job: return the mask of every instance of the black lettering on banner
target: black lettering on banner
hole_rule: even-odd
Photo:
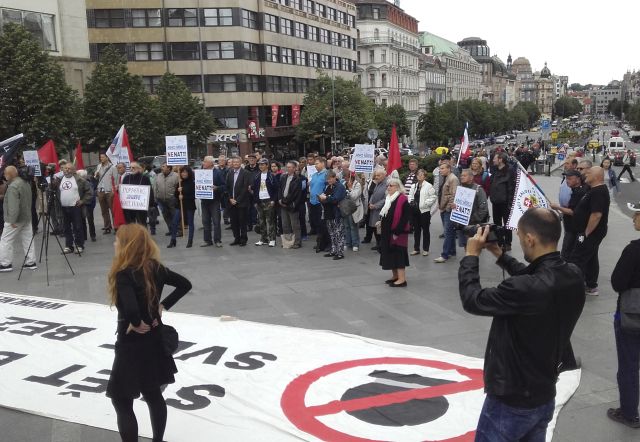
[[[183,387],[175,393],[176,395],[189,403],[183,403],[182,401],[170,398],[166,399],[167,405],[180,410],[196,410],[206,408],[211,402],[211,400],[205,396],[203,396],[195,393],[201,391],[207,392],[209,396],[216,397],[225,397],[225,390],[223,387],[213,384],[207,384],[203,385],[198,385],[187,387]]]
[[[272,354],[260,352],[247,352],[236,355],[234,359],[238,362],[226,362],[225,366],[229,368],[241,370],[255,370],[261,368],[265,365],[265,362],[253,358],[258,357],[269,361],[273,361],[278,360],[276,356]]]
[[[89,377],[85,377],[82,381],[96,384],[95,386],[91,386],[79,384],[72,384],[67,387],[68,389],[86,392],[97,393],[104,393],[107,389],[108,379],[103,378]],[[106,375],[110,375],[111,371],[107,369],[103,369],[99,371],[98,370],[98,374]]]
[[[23,379],[27,381],[39,383],[52,386],[59,387],[67,383],[63,378],[68,375],[84,368],[85,365],[74,364],[66,368],[47,376],[37,376],[33,375]]]
[[[42,335],[42,337],[55,340],[62,341],[67,341],[74,338],[91,331],[95,330],[95,328],[88,327],[74,326],[63,326],[53,331]]]
[[[180,360],[187,360],[194,357],[209,353],[209,354],[203,363],[211,365],[217,365],[217,364],[228,349],[227,347],[212,346],[214,347],[208,347],[204,349],[196,351],[191,353],[187,353],[174,358]]]
[[[7,321],[0,323],[0,331],[4,331],[8,329],[10,326],[18,324],[33,322],[33,320],[24,318],[16,317],[6,317]]]
[[[13,352],[5,351],[0,351],[0,366],[2,366],[10,363],[20,359],[28,355],[26,354],[22,354]]]
[[[61,323],[57,323],[44,321],[34,321],[35,324],[42,324],[41,326],[31,325],[24,325],[21,329],[15,330],[9,330],[10,333],[19,334],[28,336],[32,336],[36,334],[48,331],[56,328],[62,325]]]

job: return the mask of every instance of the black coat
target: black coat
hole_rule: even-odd
[[[501,170],[496,168],[495,172],[491,175],[490,184],[490,197],[492,204],[508,204],[510,207],[513,201],[515,189],[515,181],[509,165],[507,165]]]
[[[226,187],[227,197],[229,200],[235,197],[236,203],[237,201],[236,207],[241,208],[249,208],[252,203],[252,195],[249,191],[249,189],[253,184],[254,175],[250,172],[241,168],[239,170],[239,174],[234,187],[234,169],[229,169],[226,180]]]
[[[195,184],[194,180],[189,178],[189,179],[182,180],[181,187],[182,185],[182,196],[183,194],[182,207],[186,210],[196,211],[195,196]],[[175,194],[176,199],[179,203],[179,197],[180,193],[177,187]]]
[[[288,191],[288,195],[286,197],[284,194],[288,174],[283,174],[280,178],[280,182],[278,195],[278,199],[282,207],[288,210],[293,211],[297,210],[301,202],[302,184],[299,175],[294,175],[291,181]]]
[[[511,275],[497,287],[482,288],[480,284],[478,257],[468,256],[461,261],[459,272],[459,292],[464,309],[471,314],[493,317],[485,355],[484,370],[485,393],[499,396],[502,401],[514,407],[533,408],[546,403],[555,397],[558,368],[565,348],[585,303],[584,278],[578,267],[563,260],[557,251],[539,257],[527,267],[509,255],[502,255],[497,263]]]
[[[125,175],[123,179],[121,184],[132,185],[146,185],[150,186],[149,208],[155,206],[155,201],[154,197],[153,188],[149,177],[144,175],[140,173],[130,174]]]

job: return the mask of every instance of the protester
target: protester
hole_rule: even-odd
[[[121,184],[128,185],[132,185],[149,186],[150,190],[149,195],[149,207],[154,206],[155,204],[154,196],[150,178],[144,175],[142,166],[136,162],[132,162],[130,165],[131,172],[122,178]],[[147,217],[148,213],[147,210],[134,210],[126,209],[123,210],[126,223],[128,224],[133,223],[137,223],[147,227]]]
[[[181,180],[180,187],[177,188],[175,196],[180,203],[176,211],[172,222],[170,243],[166,248],[172,248],[176,246],[176,238],[179,227],[183,220],[186,221],[188,228],[188,240],[185,248],[191,248],[193,244],[193,239],[195,231],[194,219],[196,210],[195,197],[195,182],[193,170],[188,166],[183,166],[180,170],[180,176]]]
[[[219,155],[218,160],[218,168],[222,173],[223,180],[226,187],[227,174],[229,170],[227,163],[227,159],[225,155]],[[228,203],[227,198],[223,197],[221,201],[221,205],[222,215],[224,225],[229,225],[230,223],[229,217],[227,209]],[[230,226],[225,229],[230,229]]]
[[[404,194],[404,186],[399,179],[389,179],[387,183],[386,194],[383,206],[381,207],[379,224],[380,234],[380,265],[383,270],[392,270],[392,278],[384,282],[391,287],[407,287],[405,268],[409,265],[409,257],[407,252],[411,213],[407,198]]]
[[[247,231],[247,219],[249,215],[249,207],[251,204],[251,198],[250,189],[253,183],[253,174],[241,167],[241,161],[239,157],[233,157],[231,160],[231,168],[227,174],[226,187],[228,205],[228,209],[234,240],[230,245],[246,246],[248,240]]]
[[[158,221],[159,211],[157,206],[157,202],[154,201],[154,204],[149,206],[148,213],[149,228],[152,236],[156,235],[156,228],[159,223]],[[149,179],[151,184],[151,190],[152,192],[155,184],[156,174],[152,167],[152,164],[147,164],[143,166],[143,175]]]
[[[297,211],[298,210],[301,239],[304,241],[308,240],[308,233],[306,221],[307,214],[308,194],[308,188],[309,190],[306,165],[306,161],[305,157],[301,157],[301,161],[297,166],[297,175],[300,179],[301,191],[299,198],[300,200]],[[282,221],[282,208],[279,206],[280,218]]]
[[[204,241],[201,247],[207,247],[215,244],[218,248],[222,247],[221,236],[221,202],[223,198],[225,187],[224,175],[220,169],[214,168],[214,158],[211,156],[205,156],[202,165],[202,170],[212,170],[213,188],[213,199],[201,199],[202,224],[204,231]]]
[[[488,173],[484,168],[483,163],[480,158],[477,157],[472,159],[470,169],[473,175],[473,182],[478,185],[481,186],[487,196],[489,196],[490,188],[490,177]]]
[[[509,159],[506,153],[502,152],[493,156],[493,164],[495,167],[495,171],[491,176],[489,193],[493,210],[493,221],[496,225],[507,226],[509,216],[513,202],[515,187],[515,178],[512,173],[508,163]],[[505,229],[504,239],[506,250],[510,252],[512,241],[512,233],[510,229]]]
[[[368,206],[368,225],[371,230],[376,242],[376,243],[372,250],[379,250],[380,242],[380,235],[376,229],[376,225],[380,217],[380,211],[385,203],[387,188],[387,178],[385,169],[378,167],[374,170],[371,186],[369,191]],[[367,236],[365,239],[369,238],[369,241],[364,241],[362,243],[369,242],[371,237]]]
[[[343,184],[338,179],[335,170],[328,170],[326,177],[326,186],[323,192],[318,197],[323,206],[324,219],[327,226],[327,230],[330,238],[331,250],[323,256],[327,257],[331,257],[335,260],[344,259],[345,235],[342,217],[339,207],[340,202],[346,197],[346,190]]]
[[[14,251],[14,242],[20,239],[26,258],[23,268],[33,270],[37,269],[34,245],[32,243],[33,233],[32,224],[31,201],[32,197],[30,184],[26,180],[19,176],[17,168],[11,165],[5,167],[3,175],[7,183],[3,199],[4,224],[0,241],[0,272],[9,272],[13,270],[12,264]]]
[[[341,181],[345,179],[345,173],[349,173],[348,169],[344,169],[343,166],[344,162],[344,158],[341,156],[334,156],[332,159],[332,169],[336,174],[337,180]]]
[[[620,179],[625,172],[628,172],[632,182],[636,181],[631,169],[630,165],[631,163],[631,157],[632,153],[631,150],[627,150],[623,156],[623,167],[621,171],[618,176],[618,180],[621,180]]]
[[[408,161],[408,173],[405,179],[404,183],[405,191],[405,195],[409,195],[412,185],[417,181],[418,159],[413,158]]]
[[[83,206],[88,205],[93,197],[93,193],[88,182],[77,175],[74,166],[70,163],[63,165],[63,175],[59,182],[59,197],[63,215],[63,223],[65,238],[65,247],[62,253],[69,254],[74,252],[74,244],[78,253],[84,253],[84,243],[85,239],[82,227],[82,214]]]
[[[257,176],[260,172],[257,162],[260,155],[258,151],[247,155],[247,163],[245,166],[244,170],[250,172],[252,176],[251,183],[253,183]],[[256,206],[255,206],[252,200],[249,205],[249,209],[247,221],[248,223],[247,229],[249,231],[253,230],[254,226],[258,225],[258,215]]]
[[[364,215],[363,200],[363,188],[365,179],[363,173],[347,173],[346,178],[345,185],[347,192],[346,197],[350,199],[355,205],[355,211],[350,214],[343,214],[343,219],[345,234],[346,248],[355,252],[359,252],[360,241],[359,230],[358,226]]]
[[[638,409],[640,396],[639,381],[640,353],[640,334],[626,330],[621,326],[620,307],[620,296],[629,289],[633,292],[625,295],[639,296],[640,282],[640,239],[632,240],[624,249],[611,276],[611,283],[613,288],[618,294],[618,298],[616,310],[614,317],[614,328],[618,361],[617,382],[618,386],[620,407],[608,409],[607,414],[609,418],[632,428],[640,428],[640,420]],[[635,231],[640,231],[640,213],[639,209],[634,209],[633,222]]]
[[[316,172],[309,181],[310,195],[309,201],[310,205],[309,220],[310,218],[311,231],[317,233],[316,244],[316,253],[324,252],[329,243],[328,235],[324,221],[323,223],[322,212],[323,208],[318,197],[324,190],[326,183],[327,170],[325,168],[326,160],[319,156],[315,161]]]
[[[176,365],[172,357],[164,352],[161,333],[163,309],[170,310],[193,286],[187,279],[160,264],[160,254],[157,246],[145,228],[135,223],[118,228],[114,244],[115,254],[108,277],[108,289],[111,306],[115,305],[118,311],[117,334],[114,359],[107,387],[106,394],[111,400],[117,416],[118,430],[123,441],[138,441],[138,426],[133,407],[134,400],[142,394],[149,410],[154,441],[162,441],[166,425],[167,409],[162,393],[164,386],[175,382]],[[160,296],[165,285],[176,288],[160,302]]]
[[[103,221],[103,233],[107,234],[111,233],[112,227],[112,223],[113,193],[112,182],[117,181],[115,177],[117,173],[116,169],[110,161],[105,153],[100,153],[99,158],[100,163],[97,168],[94,176],[97,181],[96,187],[97,189],[97,197],[100,208]]]
[[[451,165],[447,162],[443,162],[440,166],[439,171],[439,183],[440,188],[438,192],[439,197],[438,204],[444,229],[444,233],[443,250],[440,256],[433,261],[437,263],[445,263],[452,257],[456,257],[456,241],[455,243],[456,233],[454,224],[450,219],[454,204],[455,195],[459,181],[457,177],[453,173]]]
[[[574,212],[576,207],[586,192],[582,186],[582,181],[580,172],[574,169],[565,172],[565,183],[572,192],[566,206],[552,203],[551,208],[562,213],[562,217],[564,232],[561,255],[564,259],[568,259],[570,255],[575,247],[577,233],[574,221]]]
[[[430,233],[431,211],[437,202],[437,196],[434,188],[426,179],[426,171],[422,169],[416,171],[416,182],[412,184],[409,192],[408,201],[411,211],[411,216],[414,235],[414,245],[411,255],[416,255],[420,254],[420,245],[422,241],[422,256],[428,256],[430,248]]]
[[[577,170],[578,160],[574,158],[567,158],[563,164],[563,170],[564,168],[563,177],[560,186],[558,200],[560,206],[566,208],[568,207],[570,199],[572,194],[572,190],[569,186],[566,179],[567,173],[571,170]]]
[[[179,183],[179,177],[177,173],[173,172],[166,162],[161,165],[161,173],[157,174],[153,186],[154,197],[157,204],[168,229],[166,236],[171,236],[171,227],[173,219],[177,206],[177,201],[175,197],[175,193]],[[182,232],[180,229],[178,236],[182,236]]]
[[[82,228],[85,241],[87,241],[90,237],[92,242],[96,242],[96,232],[94,220],[94,212],[96,205],[97,196],[96,187],[97,182],[93,177],[89,178],[86,170],[77,170],[77,175],[81,178],[86,179],[90,186],[92,194],[90,201],[87,205],[82,206]],[[88,226],[88,232],[86,231]],[[89,233],[89,236],[86,234]]]
[[[604,158],[601,163],[604,175],[604,181],[606,185],[609,192],[610,198],[612,201],[615,197],[615,193],[616,194],[620,192],[620,188],[618,184],[618,180],[616,176],[615,172],[612,168],[612,161],[608,158]]]
[[[488,210],[487,197],[482,187],[474,182],[474,177],[473,172],[469,169],[463,169],[460,174],[460,186],[475,190],[475,195],[469,221],[469,225],[476,225],[488,222],[489,215]],[[460,247],[466,248],[468,238],[464,233],[461,225],[455,225],[458,238],[458,243]],[[453,209],[456,208],[454,203]]]
[[[530,265],[526,266],[504,252],[496,242],[487,243],[490,227],[483,227],[468,241],[466,255],[460,264],[459,275],[460,298],[465,311],[476,315],[493,317],[484,361],[484,381],[486,396],[476,432],[475,441],[518,440],[545,441],[546,429],[554,414],[558,370],[564,350],[584,306],[585,299],[581,272],[575,265],[566,263],[557,250],[561,229],[559,216],[549,209],[535,208],[527,210],[519,220],[517,234],[526,260]],[[509,273],[510,277],[494,288],[481,288],[479,269],[479,257],[484,247],[498,259],[497,264]]]
[[[258,213],[258,219],[260,223],[260,233],[261,237],[259,241],[254,244],[257,246],[267,245],[274,248],[276,244],[276,218],[275,214],[276,204],[278,200],[278,180],[277,175],[273,174],[269,168],[269,161],[263,157],[258,163],[260,172],[255,178],[253,182],[252,194]]]
[[[283,247],[285,247],[285,236],[287,241],[291,241],[291,236],[293,236],[293,243],[291,248],[297,249],[301,247],[301,235],[299,210],[299,206],[304,205],[304,200],[301,195],[303,191],[301,184],[301,176],[296,173],[297,166],[295,161],[289,161],[286,166],[286,174],[281,175],[279,186],[278,203],[281,209],[283,229]]]
[[[584,168],[583,176],[589,189],[574,210],[574,224],[577,234],[575,246],[568,260],[578,265],[584,274],[585,290],[588,295],[596,296],[599,294],[598,287],[599,266],[598,253],[600,244],[606,235],[610,202],[608,190],[604,182],[604,176],[603,169],[599,167]]]

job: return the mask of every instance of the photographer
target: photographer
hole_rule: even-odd
[[[563,352],[568,345],[571,334],[584,306],[585,298],[582,275],[578,267],[563,260],[557,250],[561,229],[559,216],[549,209],[535,208],[526,211],[519,221],[517,233],[528,267],[503,252],[497,242],[488,242],[491,226],[484,226],[468,241],[466,256],[460,263],[459,276],[459,288],[462,305],[467,312],[477,315],[493,317],[484,361],[484,378],[486,397],[476,432],[476,441],[515,440],[543,440],[549,422],[554,415],[556,386]],[[484,247],[498,258],[497,264],[512,275],[494,288],[481,288],[479,272],[479,257]]]

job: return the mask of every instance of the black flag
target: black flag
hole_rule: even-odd
[[[0,176],[2,176],[5,167],[11,163],[15,157],[20,143],[24,137],[22,133],[5,140],[0,141]]]

